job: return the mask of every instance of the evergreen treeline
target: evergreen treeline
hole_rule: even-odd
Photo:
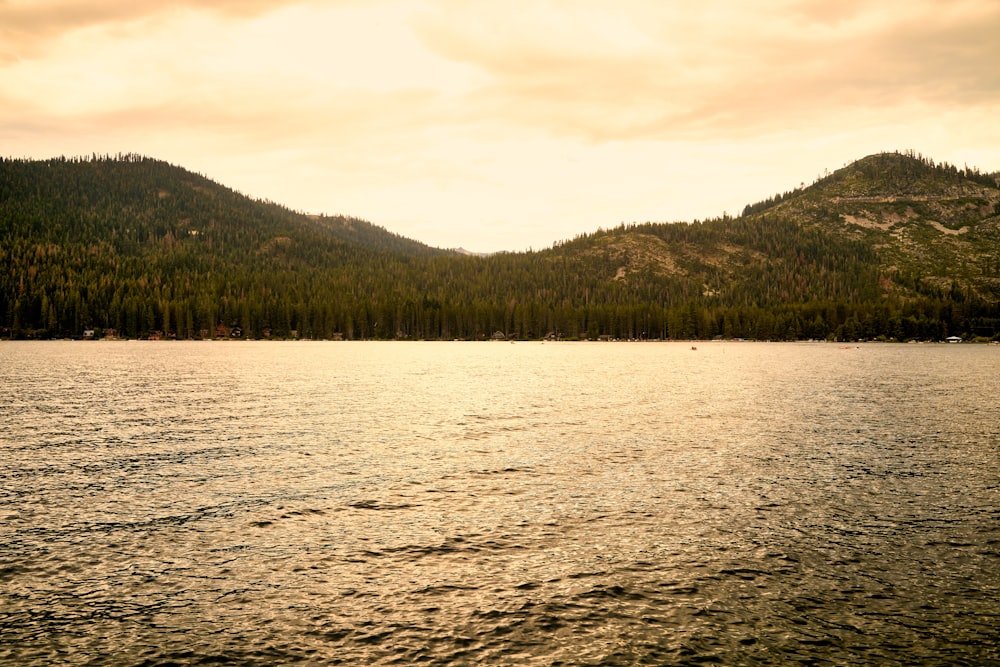
[[[360,220],[341,217],[311,218],[268,202],[251,200],[192,173],[143,156],[121,156],[39,161],[0,160],[0,336],[26,338],[99,336],[200,338],[208,337],[477,339],[500,334],[525,339],[546,337],[647,339],[734,338],[771,339],[834,338],[940,339],[949,335],[996,337],[1000,330],[1000,311],[990,272],[999,270],[995,216],[973,235],[962,236],[982,249],[980,262],[941,280],[942,249],[901,264],[897,248],[888,266],[884,238],[838,232],[820,223],[840,220],[829,201],[820,201],[814,188],[862,180],[883,183],[885,172],[864,176],[868,162],[734,217],[686,224],[639,224],[580,236],[542,251],[474,257],[433,249]],[[988,187],[957,172],[910,156],[895,156],[920,173],[916,181],[938,175]],[[800,214],[805,204],[814,208],[806,225]]]

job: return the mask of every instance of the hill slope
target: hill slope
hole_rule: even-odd
[[[141,253],[144,245],[158,241],[193,242],[211,245],[214,252],[221,250],[215,245],[232,245],[232,251],[242,252],[263,246],[277,238],[287,237],[293,244],[332,246],[342,243],[407,254],[426,255],[442,252],[355,218],[304,216],[273,203],[254,200],[179,167],[145,157],[127,156],[69,160],[63,158],[43,161],[0,160],[0,201],[4,216],[4,234],[62,243],[109,241],[121,253]]]
[[[865,303],[899,312],[923,309],[922,321],[937,320],[937,325],[912,327],[877,325],[880,334],[901,337],[936,337],[935,326],[947,329],[948,309],[955,302],[966,312],[995,313],[1000,297],[1000,193],[996,176],[940,165],[908,155],[882,154],[866,157],[809,186],[746,207],[743,215],[687,224],[635,224],[581,237],[557,247],[556,252],[605,257],[608,275],[620,281],[647,281],[651,275],[686,283],[686,296],[704,304],[779,309],[822,302]],[[994,332],[994,322],[979,322],[964,334]],[[872,332],[869,327],[859,327],[862,337]]]
[[[476,257],[436,250],[356,219],[309,218],[270,203],[254,201],[184,170],[144,158],[0,162],[0,337],[80,336],[84,329],[112,330],[130,338],[154,333],[185,338],[238,330],[247,335],[371,338],[478,338],[500,332],[521,337],[707,338],[717,336],[753,338],[941,338],[948,334],[995,336],[1000,330],[1000,191],[994,178],[905,155],[886,154],[867,157],[807,187],[748,206],[742,216],[684,224],[644,223],[585,235],[543,251]]]
[[[1000,192],[995,178],[902,155],[884,154],[863,159],[837,172],[794,198],[775,207],[772,212],[815,227],[867,243],[876,250],[882,272],[891,278],[902,278],[902,288],[917,278],[927,287],[968,289],[983,298],[1000,299],[1000,264],[997,252],[1000,239]]]

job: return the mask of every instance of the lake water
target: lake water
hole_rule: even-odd
[[[1000,346],[701,343],[642,343],[0,342],[0,663],[21,665],[368,664],[600,665],[628,664],[1000,664]]]

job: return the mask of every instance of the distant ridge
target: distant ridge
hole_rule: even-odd
[[[455,252],[459,254],[468,256],[485,257],[492,253],[484,253],[467,250],[461,247],[451,249]]]
[[[251,199],[206,178],[158,160],[136,155],[44,160],[0,159],[0,338],[90,337],[432,339],[505,337],[591,339],[687,339],[691,338],[940,340],[948,336],[987,339],[1000,336],[1000,191],[996,175],[934,162],[913,153],[886,153],[865,157],[807,186],[748,205],[740,216],[684,223],[635,223],[576,237],[541,251],[484,255],[432,248],[357,218],[298,214],[272,202]]]

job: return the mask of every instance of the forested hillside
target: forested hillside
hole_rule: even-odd
[[[497,332],[514,337],[677,339],[718,337],[768,339],[832,338],[941,339],[949,335],[997,337],[1000,329],[1000,193],[995,176],[935,163],[913,155],[885,154],[865,158],[812,184],[748,206],[740,217],[670,224],[642,223],[584,235],[542,251],[480,257],[433,249],[358,219],[310,217],[271,203],[252,200],[181,168],[144,157],[0,161],[0,337],[82,337],[85,331],[120,337],[420,338],[487,338]]]

